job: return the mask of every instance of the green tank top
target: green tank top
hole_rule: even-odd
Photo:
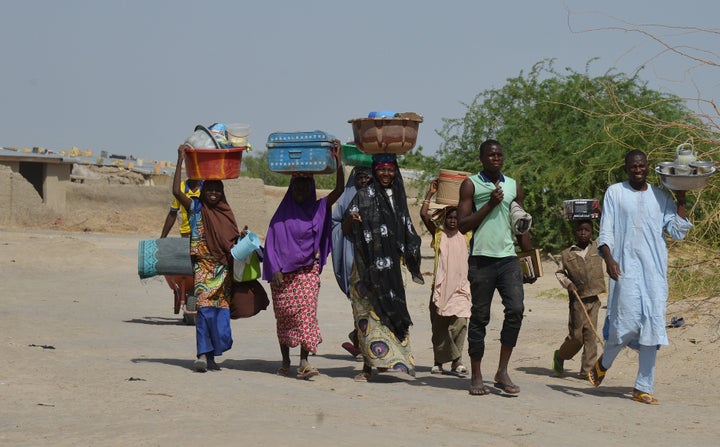
[[[515,180],[504,175],[499,182],[504,194],[503,201],[490,212],[474,232],[471,247],[471,256],[486,256],[496,258],[502,258],[516,255],[513,236],[509,219],[510,205],[517,195],[517,186]],[[474,193],[473,200],[474,210],[478,210],[488,202],[495,185],[487,179],[480,173],[469,176],[474,186]]]

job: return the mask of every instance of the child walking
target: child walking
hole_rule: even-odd
[[[576,243],[561,252],[561,263],[556,275],[562,286],[568,290],[569,300],[569,333],[558,350],[554,352],[552,368],[557,375],[562,375],[564,371],[564,361],[569,360],[582,349],[582,357],[579,378],[586,379],[597,358],[597,326],[598,314],[601,304],[598,295],[606,292],[606,286],[603,260],[598,251],[597,242],[592,240],[593,232],[593,224],[591,220],[575,220],[575,227],[574,232]]]
[[[431,183],[420,211],[420,216],[427,229],[434,236],[431,245],[435,251],[434,273],[431,296],[429,305],[434,359],[434,365],[431,370],[431,374],[443,374],[443,363],[450,363],[450,372],[464,377],[468,372],[462,361],[462,353],[467,333],[468,318],[471,314],[471,294],[468,276],[468,244],[470,233],[466,236],[459,232],[457,210],[457,206],[448,206],[435,212],[432,217],[429,213],[430,199],[437,193],[439,181],[436,177]]]
[[[185,154],[185,145],[178,147],[178,158],[173,179],[173,195],[188,213],[191,233],[189,242],[194,274],[194,294],[197,298],[196,335],[197,357],[193,365],[196,372],[221,369],[214,359],[231,348],[233,343],[230,322],[229,303],[232,295],[233,261],[231,250],[240,235],[235,217],[225,197],[223,183],[219,180],[208,180],[204,182],[199,197],[188,197],[181,188],[181,172]]]

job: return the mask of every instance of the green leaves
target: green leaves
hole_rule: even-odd
[[[481,92],[466,105],[465,115],[458,118],[444,118],[442,129],[437,130],[443,141],[435,156],[424,156],[421,147],[401,157],[398,161],[403,168],[425,172],[419,180],[405,180],[423,192],[430,179],[436,176],[440,168],[477,172],[480,168],[479,145],[489,137],[498,140],[505,148],[505,172],[520,181],[525,191],[525,207],[533,216],[532,236],[535,246],[554,253],[572,242],[571,228],[562,215],[562,201],[576,198],[596,198],[602,200],[606,188],[612,183],[627,180],[622,168],[626,152],[636,148],[647,152],[651,164],[674,159],[677,145],[691,140],[699,159],[710,160],[718,155],[718,129],[712,117],[701,117],[692,112],[680,98],[649,89],[638,73],[628,75],[611,70],[593,78],[587,72],[595,59],[587,62],[586,74],[568,68],[558,71],[551,60],[543,60],[532,66],[529,72],[510,79],[500,88]],[[688,192],[688,210],[695,227],[687,237],[691,241],[714,247],[720,246],[720,208],[716,205],[720,198],[714,177],[704,190]],[[268,185],[287,186],[289,176],[270,172],[267,166],[267,153],[244,157],[243,164],[250,176],[262,178]],[[318,188],[334,188],[334,176],[316,176]],[[653,172],[648,181],[660,184]]]
[[[675,146],[689,139],[695,140],[697,153],[714,153],[713,133],[686,107],[681,99],[649,89],[636,72],[633,76],[611,72],[594,78],[567,68],[562,72],[556,70],[551,59],[535,63],[529,73],[510,78],[502,88],[481,92],[467,106],[466,116],[444,120],[444,126],[439,132],[444,141],[437,155],[443,168],[476,171],[480,168],[478,147],[487,138],[497,139],[505,148],[505,172],[520,181],[524,188],[526,209],[533,215],[533,238],[535,245],[555,252],[572,241],[570,228],[561,214],[563,200],[578,198],[602,198],[607,185],[627,179],[622,169],[625,152],[636,148],[647,152],[652,165],[658,161],[674,159]],[[717,245],[717,228],[711,232]]]

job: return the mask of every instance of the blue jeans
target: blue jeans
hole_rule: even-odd
[[[524,293],[521,267],[517,257],[494,258],[482,256],[470,256],[468,278],[470,283],[472,300],[472,309],[468,327],[468,353],[472,360],[483,359],[485,348],[486,327],[490,320],[490,311],[492,299],[496,289],[499,293],[504,307],[504,319],[500,339],[502,345],[512,347],[516,345],[523,316],[524,308]]]

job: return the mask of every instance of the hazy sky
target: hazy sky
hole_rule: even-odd
[[[254,127],[250,139],[256,150],[264,150],[269,132],[323,129],[344,141],[353,136],[348,119],[366,116],[370,110],[416,111],[424,116],[418,141],[427,155],[436,151],[441,141],[436,133],[445,118],[463,117],[466,104],[483,90],[497,88],[544,58],[556,58],[555,66],[583,72],[589,59],[599,57],[590,67],[590,75],[600,75],[614,67],[628,74],[645,65],[640,75],[652,88],[690,98],[720,99],[719,69],[674,56],[647,36],[621,30],[596,30],[607,27],[636,28],[640,25],[692,26],[708,30],[720,27],[720,1],[660,0],[431,1],[423,0],[350,1],[336,0],[230,1],[144,0],[132,1],[0,0],[0,146],[43,147],[57,151],[74,147],[160,160],[174,160],[177,146],[192,133],[195,124],[242,122]],[[718,64],[718,34],[665,28],[641,27],[673,42]]]

